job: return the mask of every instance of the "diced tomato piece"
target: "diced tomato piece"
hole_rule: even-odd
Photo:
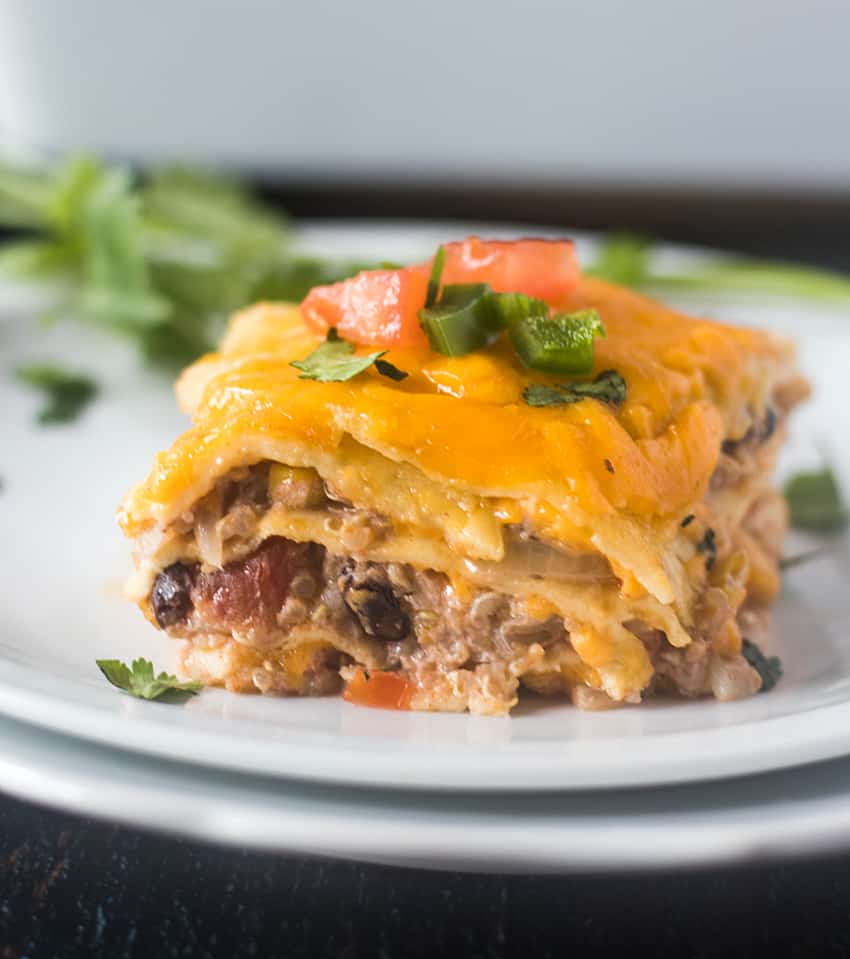
[[[359,670],[347,684],[343,694],[345,700],[357,705],[387,709],[408,710],[415,688],[413,684],[397,674],[385,671]]]
[[[570,241],[527,238],[514,241],[483,240],[475,235],[463,241],[444,244],[446,259],[442,279],[443,284],[487,282],[498,292],[516,292],[539,298],[556,305],[578,285],[580,272],[574,244]]]
[[[418,321],[418,311],[424,306],[428,279],[427,271],[422,268],[408,268],[399,270],[385,270],[365,271],[348,280],[312,289],[300,306],[305,323],[318,333],[324,333],[334,326],[342,338],[356,343],[406,347],[424,345],[427,341]]]
[[[431,266],[430,262],[403,269],[365,271],[346,281],[314,288],[301,304],[302,317],[309,327],[321,335],[334,326],[342,338],[358,344],[406,347],[425,345],[427,341],[418,321],[418,312],[424,305]],[[525,239],[514,241],[484,240],[474,235],[463,241],[445,244],[446,259],[441,284],[488,283],[495,291],[524,293],[556,306],[575,289],[580,277],[574,244],[567,240]]]

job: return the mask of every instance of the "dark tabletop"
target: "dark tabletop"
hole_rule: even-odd
[[[219,848],[78,818],[0,797],[0,959],[59,957],[272,957],[411,959],[514,957],[537,959],[609,955],[671,957],[850,956],[850,854],[767,866],[691,872],[557,877],[483,876],[415,871]],[[723,193],[555,191],[540,187],[511,191],[443,184],[438,203],[433,188],[387,190],[379,185],[355,190],[273,184],[268,190],[301,215],[436,216],[569,224],[589,228],[628,227],[669,238],[804,260],[850,271],[850,198]]]
[[[809,957],[850,955],[850,857],[746,869],[623,876],[527,877],[424,872],[217,848],[98,823],[4,799],[0,809],[0,958],[13,959],[52,957],[280,957],[406,959],[513,957],[541,959],[612,954],[677,959],[692,957],[745,957],[764,954]]]

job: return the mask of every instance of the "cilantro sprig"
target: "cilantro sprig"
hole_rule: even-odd
[[[52,285],[58,303],[50,315],[94,322],[129,340],[147,362],[168,367],[183,365],[214,346],[229,312],[257,299],[301,299],[313,286],[337,281],[364,268],[364,264],[338,263],[293,254],[287,220],[253,198],[246,189],[227,179],[184,168],[161,169],[141,178],[125,168],[85,155],[70,158],[55,166],[32,167],[0,162],[0,226],[14,230],[13,238],[0,248],[0,274],[28,282]]]
[[[147,700],[182,701],[188,696],[198,694],[203,684],[196,682],[181,682],[174,676],[163,671],[156,676],[152,662],[142,657],[133,661],[129,667],[120,660],[110,659],[100,659],[95,662],[103,674],[112,685],[135,697]]]
[[[78,418],[82,412],[96,396],[98,392],[97,384],[88,376],[68,371],[55,365],[45,364],[29,364],[17,368],[15,375],[20,382],[42,391],[45,396],[45,403],[37,415],[38,422],[45,424],[68,423]]]

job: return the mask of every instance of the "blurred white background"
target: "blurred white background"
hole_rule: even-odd
[[[250,172],[321,179],[487,177],[587,184],[749,186],[819,190],[850,190],[850,4],[845,0],[588,0],[582,3],[553,0],[311,0],[310,4],[260,0],[0,0],[0,134],[7,145],[61,150],[83,146],[136,160],[178,156],[232,165]]]

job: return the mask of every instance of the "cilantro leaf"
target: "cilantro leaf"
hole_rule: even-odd
[[[594,398],[609,405],[618,406],[625,402],[627,390],[623,377],[614,370],[602,371],[592,382],[581,382],[551,386],[540,384],[535,384],[525,387],[522,392],[523,398],[528,405],[538,407],[569,405],[586,398]]]
[[[137,698],[152,700],[166,697],[172,700],[182,699],[187,695],[194,695],[202,688],[202,684],[197,682],[181,682],[175,676],[162,672],[155,676],[152,661],[140,658],[133,661],[130,668],[120,660],[96,660],[97,665],[105,677],[111,684]]]
[[[823,532],[839,531],[845,527],[850,519],[850,514],[844,502],[835,472],[828,467],[821,470],[800,472],[791,477],[785,484],[783,491],[789,506],[792,525],[798,528]]]
[[[78,418],[84,409],[96,397],[98,390],[97,384],[90,377],[64,370],[57,366],[46,364],[31,364],[16,368],[15,375],[20,382],[44,391],[46,402],[36,418],[42,424],[68,423]]]
[[[290,365],[302,372],[300,378],[314,380],[321,382],[344,382],[349,380],[368,369],[374,362],[385,355],[386,350],[372,353],[365,356],[354,356],[354,344],[339,337],[335,328],[329,328],[325,341],[302,360],[293,361]]]
[[[523,398],[528,405],[536,407],[567,405],[577,401],[577,398],[570,396],[563,392],[562,387],[556,387],[540,384],[533,384],[524,388],[522,392]]]
[[[744,658],[759,674],[762,680],[761,693],[768,692],[774,688],[783,675],[783,670],[780,659],[775,656],[767,657],[757,644],[745,638],[742,642],[742,654]]]
[[[80,212],[79,237],[82,244],[82,285],[79,297],[79,308],[83,314],[97,322],[131,332],[141,332],[163,324],[171,313],[171,304],[154,292],[145,255],[140,199],[134,192],[129,174],[124,169],[114,169],[104,173],[90,190]]]
[[[51,278],[59,278],[64,274],[70,263],[68,252],[59,244],[47,241],[23,239],[7,243],[0,247],[0,275],[22,279]]]

